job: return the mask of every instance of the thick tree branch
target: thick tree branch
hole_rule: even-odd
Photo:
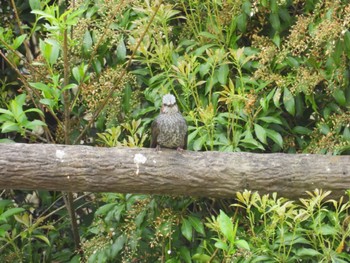
[[[277,192],[284,197],[298,198],[306,195],[304,191],[312,191],[316,188],[333,191],[332,197],[338,197],[343,195],[346,189],[350,189],[350,156],[333,156],[302,154],[297,155],[287,154],[263,154],[243,153],[199,152],[167,150],[156,152],[152,149],[138,148],[102,148],[86,146],[76,146],[45,144],[0,144],[0,188],[7,189],[41,189],[74,192],[110,192],[200,196],[229,198],[234,197],[236,192],[246,189],[267,193]]]

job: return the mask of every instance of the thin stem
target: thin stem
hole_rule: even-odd
[[[24,35],[24,32],[21,26],[21,21],[18,14],[15,2],[13,1],[15,0],[11,0],[12,8],[13,8],[16,19],[16,21],[18,25],[19,30],[21,35]],[[33,56],[30,49],[28,44],[28,40],[26,38],[23,43],[26,51],[26,57],[28,62],[31,62],[33,58]]]

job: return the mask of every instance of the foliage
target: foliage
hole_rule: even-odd
[[[87,235],[98,234],[93,248],[98,250],[87,258],[89,262],[105,262],[119,257],[121,262],[131,262],[137,259],[143,262],[198,262],[297,262],[301,261],[312,262],[347,262],[350,258],[347,252],[347,241],[350,235],[349,217],[347,213],[350,203],[342,197],[338,200],[326,199],[330,192],[315,191],[307,193],[309,198],[303,198],[298,202],[276,197],[276,193],[263,195],[247,191],[237,193],[236,202],[231,205],[236,210],[226,209],[231,215],[226,214],[223,210],[218,211],[215,207],[208,207],[206,202],[185,198],[155,197],[132,195],[109,194],[105,196],[107,204],[99,208],[96,213],[99,217]],[[84,246],[91,246],[91,242],[88,238]],[[211,217],[204,218],[210,211]],[[101,246],[101,239],[105,240]]]
[[[35,0],[25,1],[0,1],[0,59],[0,141],[60,143],[71,144],[83,143],[104,146],[148,147],[150,123],[158,113],[162,95],[169,92],[174,94],[189,126],[188,149],[195,150],[343,154],[350,153],[350,86],[348,65],[350,56],[350,4],[346,1],[287,0],[201,1],[133,1],[129,0],[97,1],[86,0],[58,1]],[[115,262],[116,257],[122,262],[138,261],[185,262],[297,262],[345,262],[349,259],[346,253],[349,234],[347,212],[349,204],[343,200],[326,200],[328,192],[316,191],[298,202],[247,191],[237,194],[237,202],[230,207],[225,201],[136,195],[104,194],[75,197],[85,211],[77,210],[80,217],[79,229],[83,237],[84,258],[89,262]],[[67,233],[69,220],[64,211],[60,193],[38,192],[39,206],[27,201],[10,202],[14,194],[4,191],[0,201],[0,257],[5,262],[70,261],[79,258]]]

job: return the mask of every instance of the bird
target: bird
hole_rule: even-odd
[[[156,148],[156,151],[159,151],[161,147],[175,149],[181,151],[187,148],[187,124],[184,118],[181,114],[178,108],[176,101],[175,96],[171,94],[167,94],[162,97],[162,106],[159,114],[151,124],[151,148]]]

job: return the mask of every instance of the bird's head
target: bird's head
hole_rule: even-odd
[[[177,106],[175,97],[171,94],[167,94],[163,96],[162,100],[162,104],[161,113],[168,114],[173,114],[178,112],[178,106]]]

